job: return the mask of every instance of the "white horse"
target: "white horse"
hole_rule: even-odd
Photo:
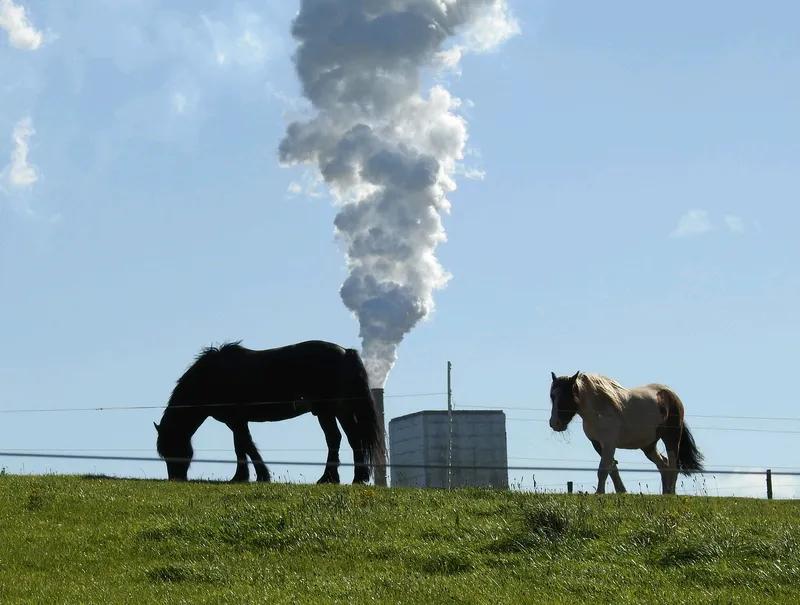
[[[692,435],[684,421],[684,407],[677,395],[665,385],[651,384],[631,389],[625,388],[610,378],[578,372],[574,375],[558,377],[553,373],[550,395],[552,404],[550,427],[557,432],[563,432],[576,414],[582,417],[584,432],[601,458],[598,473],[597,494],[605,493],[606,478],[610,474],[617,493],[625,492],[614,457],[616,449],[640,449],[659,469],[662,481],[662,494],[674,494],[679,471],[686,475],[702,470],[703,455],[698,451]],[[667,454],[667,459],[657,451],[658,439],[663,441]]]

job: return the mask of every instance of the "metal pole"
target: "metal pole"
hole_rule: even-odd
[[[567,484],[567,492],[568,494],[572,494],[573,492],[573,483],[572,481],[568,481]]]
[[[767,493],[767,499],[773,499],[772,475],[771,469],[767,469],[766,473]]]
[[[447,479],[448,491],[452,486],[452,458],[453,436],[453,417],[451,379],[452,364],[449,360],[447,363],[447,395],[448,417],[448,444]]]

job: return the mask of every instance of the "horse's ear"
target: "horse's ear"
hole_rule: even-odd
[[[552,380],[554,383],[557,379],[557,377],[555,373],[551,371]]]
[[[156,431],[160,433],[160,425],[155,422],[153,422],[154,428],[155,426]]]
[[[582,372],[579,371],[569,379],[572,384],[572,390],[574,397],[579,399],[581,396],[581,385],[577,380]]]

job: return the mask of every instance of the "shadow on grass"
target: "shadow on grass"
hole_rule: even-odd
[[[428,574],[445,575],[453,575],[468,572],[474,569],[474,563],[471,557],[466,553],[453,550],[447,550],[445,551],[436,551],[419,555],[415,559],[412,566],[421,571]]]
[[[526,502],[511,521],[507,534],[493,543],[490,549],[500,553],[515,553],[533,550],[550,549],[564,547],[578,547],[598,536],[588,509],[580,503],[551,499],[538,499]]]
[[[190,563],[186,564],[168,563],[170,564],[159,565],[152,568],[146,572],[146,576],[151,583],[187,583],[210,584],[223,584],[226,580],[225,575],[219,570],[215,568],[205,567]]]

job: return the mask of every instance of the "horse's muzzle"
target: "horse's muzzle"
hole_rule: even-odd
[[[567,429],[567,425],[560,422],[561,421],[551,419],[549,423],[552,430],[556,432],[562,432],[566,430]]]

